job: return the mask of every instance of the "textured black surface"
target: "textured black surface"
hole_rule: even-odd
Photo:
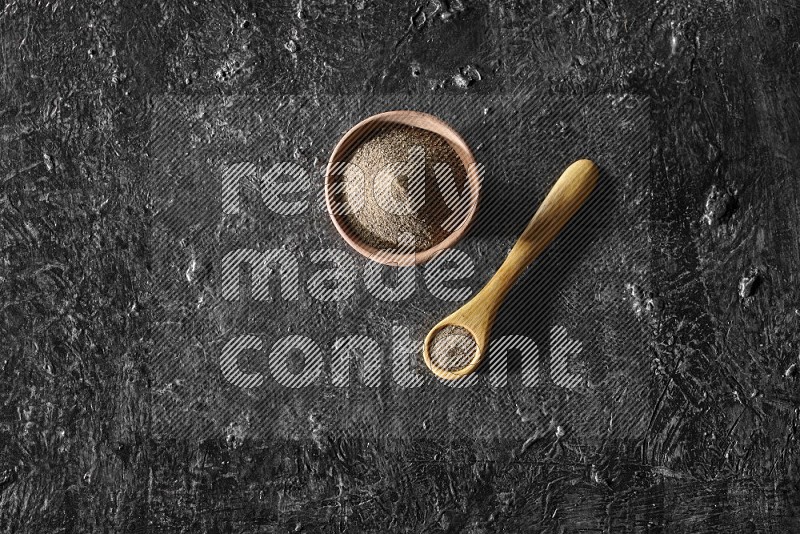
[[[654,398],[649,367],[650,331],[629,290],[650,284],[650,236],[650,109],[646,98],[602,95],[564,96],[535,92],[497,93],[490,96],[427,93],[373,96],[275,95],[262,99],[163,99],[153,111],[148,188],[155,199],[151,247],[154,257],[154,290],[158,303],[151,330],[155,345],[150,361],[154,434],[195,440],[220,437],[233,426],[251,439],[306,438],[319,433],[334,436],[446,439],[524,439],[538,428],[568,428],[576,443],[594,444],[599,439],[634,440],[642,437]],[[465,136],[483,170],[479,217],[466,238],[436,262],[397,271],[368,262],[347,246],[334,229],[322,200],[324,166],[337,140],[360,118],[388,109],[412,109],[440,116]],[[508,296],[493,330],[489,360],[471,379],[448,384],[437,381],[422,363],[421,344],[431,327],[462,304],[490,278],[562,169],[579,157],[590,157],[603,169],[591,201]],[[248,260],[243,279],[236,263],[232,287],[230,256],[253,257],[268,252],[273,266],[263,291],[257,287],[262,260]],[[272,196],[277,187],[266,173],[272,168],[291,169],[295,192]],[[333,266],[316,258],[339,256],[335,291],[321,292],[315,279]],[[438,263],[457,262],[466,271],[455,280],[441,284]],[[225,377],[221,369],[231,365],[254,379]],[[260,346],[237,355],[225,349],[246,342]],[[347,357],[339,346],[352,338],[359,340]],[[442,294],[447,288],[462,288],[460,299]],[[341,375],[338,363],[343,356],[353,359]],[[402,279],[395,291],[391,278]]]
[[[638,2],[395,3],[308,1],[266,5],[232,1],[212,4],[12,2],[0,12],[2,91],[0,98],[0,206],[3,254],[0,263],[0,374],[0,528],[7,531],[435,531],[790,532],[798,530],[798,320],[797,265],[800,260],[798,162],[799,12],[791,2],[664,1],[642,8]],[[145,149],[153,99],[165,93],[206,96],[276,93],[510,92],[541,84],[559,92],[632,92],[650,96],[652,105],[652,285],[631,292],[657,336],[649,355],[655,398],[644,437],[633,445],[609,441],[585,448],[545,427],[514,443],[333,438],[319,431],[306,440],[253,440],[233,428],[229,439],[195,441],[153,439],[151,412],[152,319],[158,302],[153,279],[153,192],[143,187],[149,157]]]

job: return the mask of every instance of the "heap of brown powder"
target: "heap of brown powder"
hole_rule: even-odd
[[[343,187],[339,189],[337,201],[345,207],[343,221],[357,237],[372,247],[383,250],[397,250],[403,252],[417,252],[428,249],[445,239],[452,229],[442,227],[453,212],[444,198],[437,182],[436,168],[443,163],[449,166],[451,174],[446,176],[461,198],[465,198],[466,170],[456,152],[444,138],[424,129],[402,125],[387,125],[378,129],[352,150],[346,158],[347,166],[342,174]]]
[[[477,343],[471,334],[464,327],[451,325],[443,328],[436,333],[431,341],[429,352],[432,364],[440,369],[452,372],[465,368],[474,359],[477,349]]]

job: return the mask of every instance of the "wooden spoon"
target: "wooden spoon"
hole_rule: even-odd
[[[456,379],[470,374],[478,367],[485,356],[491,329],[497,312],[507,293],[527,267],[547,248],[592,192],[598,180],[599,170],[592,161],[584,159],[571,164],[563,173],[554,185],[496,273],[474,297],[460,308],[433,327],[424,340],[423,353],[425,363],[433,373],[444,379]],[[447,326],[464,328],[471,335],[476,346],[474,354],[466,366],[454,370],[442,368],[431,361],[430,347],[438,332]]]

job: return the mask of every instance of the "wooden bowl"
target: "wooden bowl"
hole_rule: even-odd
[[[396,110],[373,115],[353,126],[338,142],[334,148],[329,160],[325,177],[325,199],[328,212],[338,232],[347,243],[362,255],[372,260],[387,265],[398,266],[418,265],[426,262],[442,251],[455,245],[463,236],[474,219],[477,211],[480,187],[479,171],[471,151],[461,136],[445,122],[430,114],[408,110]],[[349,228],[346,221],[337,206],[334,190],[337,173],[337,164],[345,161],[351,151],[363,141],[369,138],[369,133],[383,126],[402,125],[423,129],[436,134],[447,141],[459,158],[466,171],[467,186],[469,193],[469,206],[461,224],[441,241],[430,248],[420,251],[404,253],[375,248],[367,243],[356,233]]]

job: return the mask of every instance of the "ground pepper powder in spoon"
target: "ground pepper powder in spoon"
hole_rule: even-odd
[[[471,363],[477,353],[477,344],[473,336],[464,328],[460,326],[446,326],[436,333],[430,347],[430,357],[433,365],[446,371],[454,372],[464,368]]]
[[[442,175],[454,188],[460,199],[467,185],[467,173],[457,153],[445,139],[435,133],[416,127],[397,124],[382,126],[374,130],[347,155],[342,177],[344,187],[340,188],[337,201],[345,207],[343,221],[366,244],[382,250],[411,248],[407,252],[418,252],[431,248],[445,239],[454,228],[445,224],[459,206],[453,207],[454,201],[446,202],[437,179],[437,166],[443,164],[449,166],[449,174]],[[406,242],[409,236],[411,243]]]

